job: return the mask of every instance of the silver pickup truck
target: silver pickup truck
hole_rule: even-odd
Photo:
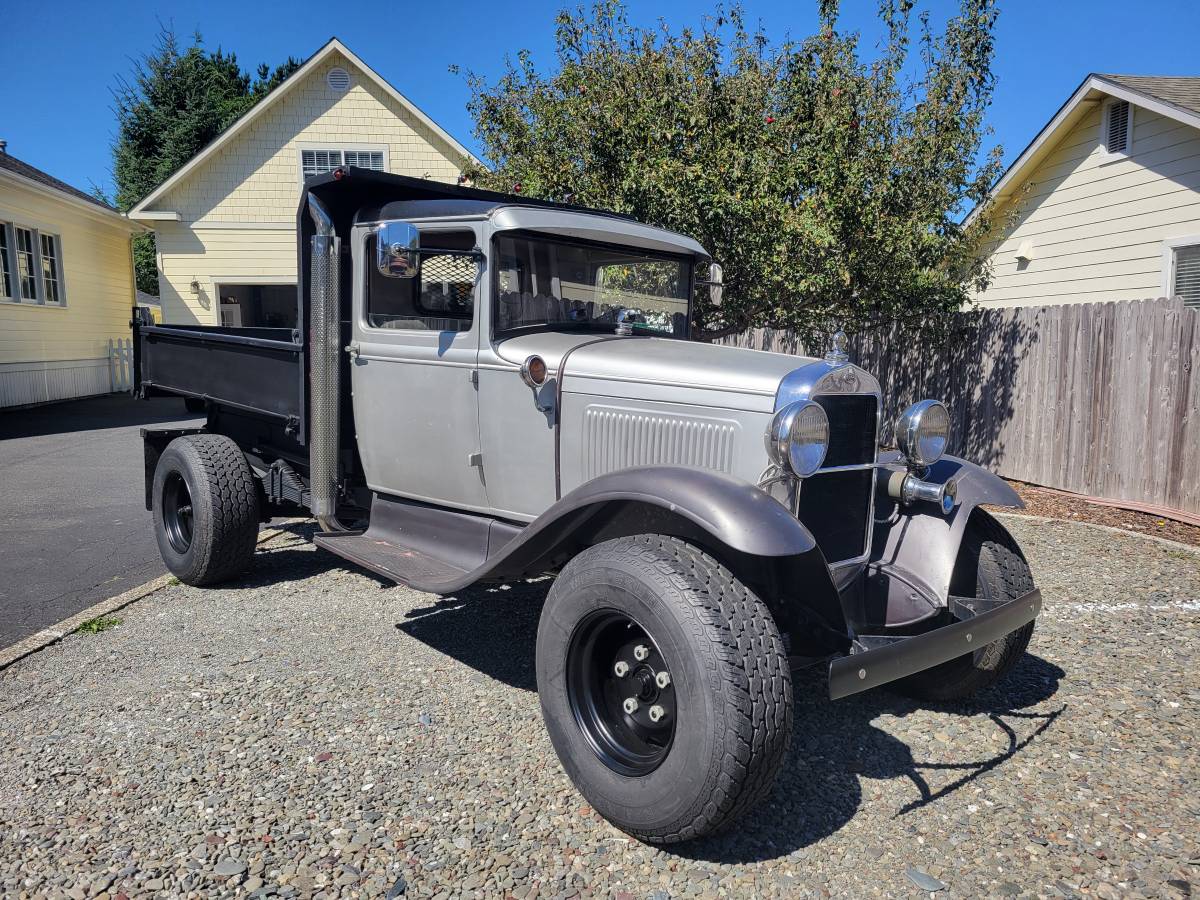
[[[188,585],[214,584],[237,576],[252,560],[259,524],[275,516],[313,516],[317,546],[397,582],[442,595],[479,583],[555,574],[537,629],[536,675],[546,727],[564,769],[590,804],[616,826],[644,841],[666,843],[704,836],[733,823],[769,793],[793,731],[792,667],[822,663],[834,700],[887,683],[919,698],[948,699],[967,696],[999,679],[1025,652],[1041,602],[1020,549],[982,505],[1020,506],[1003,480],[946,452],[950,418],[936,400],[914,404],[896,423],[898,451],[880,448],[881,387],[873,375],[849,363],[840,333],[820,360],[691,341],[691,299],[700,290],[720,299],[721,273],[701,245],[685,236],[604,212],[349,168],[312,179],[305,186],[298,219],[300,274],[294,328],[135,324],[136,392],[181,395],[208,414],[203,429],[145,431],[146,497],[166,567]]]

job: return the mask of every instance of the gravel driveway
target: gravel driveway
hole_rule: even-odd
[[[1030,558],[1047,604],[1029,655],[1004,685],[969,704],[925,708],[880,691],[831,704],[818,671],[798,672],[796,730],[789,763],[771,800],[732,835],[663,851],[630,840],[589,811],[562,773],[541,725],[533,678],[534,631],[546,581],[440,599],[377,581],[288,534],[261,553],[251,577],[226,590],[167,587],[124,610],[120,627],[100,634],[73,636],[0,672],[0,891],[9,896],[229,895],[256,891],[281,895],[542,896],[689,897],[918,895],[916,879],[948,896],[1183,896],[1200,891],[1200,751],[1196,746],[1200,684],[1200,556],[1162,544],[1074,524],[1007,519]]]

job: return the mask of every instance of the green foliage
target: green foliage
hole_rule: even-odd
[[[599,0],[591,10],[562,11],[557,18],[557,65],[549,75],[539,72],[523,50],[495,84],[469,74],[475,133],[492,168],[465,163],[464,172],[482,186],[614,210],[694,236],[724,265],[726,290],[719,310],[697,291],[696,322],[705,336],[714,337],[757,325],[792,328],[809,339],[841,323],[849,332],[891,319],[941,324],[988,278],[977,247],[991,222],[985,207],[968,228],[957,223],[964,210],[982,202],[1001,168],[999,147],[979,160],[992,88],[994,0],[960,0],[959,13],[937,34],[909,0],[882,0],[880,13],[888,38],[870,60],[861,58],[858,34],[839,33],[837,0],[821,0],[819,32],[804,40],[773,45],[763,32],[747,28],[740,7],[706,18],[699,30],[641,29],[630,24],[620,0]]]
[[[273,70],[260,64],[254,77],[241,70],[235,54],[206,51],[198,34],[185,49],[171,30],[163,29],[153,50],[137,63],[130,79],[121,79],[113,91],[119,131],[113,149],[116,206],[127,212],[302,64],[292,57]],[[157,296],[158,288],[153,235],[135,238],[134,253],[137,288]]]
[[[120,619],[115,617],[107,616],[101,616],[85,622],[79,626],[78,631],[85,634],[98,634],[115,627],[120,624]]]

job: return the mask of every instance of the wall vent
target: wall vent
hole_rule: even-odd
[[[350,75],[344,68],[336,67],[328,71],[327,78],[328,87],[336,93],[343,93],[348,90],[350,83]]]
[[[1106,150],[1110,153],[1127,153],[1129,141],[1130,105],[1127,101],[1122,100],[1111,103],[1107,108],[1106,143]]]

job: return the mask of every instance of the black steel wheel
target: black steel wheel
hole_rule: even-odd
[[[172,471],[164,483],[162,503],[162,519],[169,543],[178,554],[186,554],[192,544],[193,528],[193,507],[190,492],[184,479],[178,471]]]
[[[785,758],[791,735],[792,706],[790,672],[782,640],[768,607],[726,567],[699,548],[675,537],[650,534],[613,539],[585,550],[564,566],[542,610],[537,639],[537,683],[545,724],[563,768],[589,804],[615,826],[649,843],[672,843],[712,834],[734,823],[767,795]]]
[[[669,666],[651,636],[631,616],[616,610],[601,610],[587,617],[576,629],[567,653],[568,700],[575,718],[589,744],[602,762],[614,771],[631,776],[645,775],[658,767],[671,748],[677,715],[675,693]]]
[[[153,510],[156,539],[166,568],[183,582],[192,585],[214,584],[232,577],[247,567],[255,550],[259,526],[258,489],[244,454],[229,437],[211,434],[196,434],[177,438],[168,445],[158,460],[152,487]]]

